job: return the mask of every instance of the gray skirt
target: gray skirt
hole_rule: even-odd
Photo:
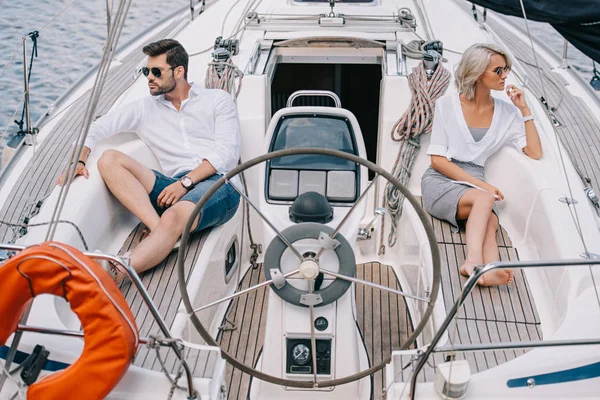
[[[422,177],[421,183],[422,197],[425,208],[431,215],[439,219],[446,220],[458,231],[458,226],[456,218],[459,200],[467,190],[473,188],[463,184],[457,183],[434,169],[430,166],[425,172]],[[484,175],[484,167],[470,162],[453,161],[452,162],[474,177],[485,182]],[[493,211],[499,217],[496,203],[494,204]]]

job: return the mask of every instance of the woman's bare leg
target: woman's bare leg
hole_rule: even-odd
[[[484,241],[493,228],[494,243],[495,241],[495,227],[488,229],[488,222],[490,218],[495,200],[492,195],[477,189],[470,189],[460,198],[457,213],[457,220],[467,219],[466,230],[467,253],[465,263],[460,268],[460,273],[465,276],[470,276],[476,265],[480,265],[484,263]],[[480,278],[478,284],[487,286],[507,284],[512,276],[503,271],[493,271]],[[497,247],[495,256],[497,257]]]
[[[499,261],[499,254],[496,236],[496,232],[498,228],[498,217],[492,212],[489,218],[485,238],[483,244],[483,263],[487,264],[492,262]],[[489,273],[484,276],[484,280],[489,282],[490,280],[486,276],[494,277],[494,272],[500,280],[504,280],[508,274],[508,280],[505,284],[511,284],[514,275],[512,270],[499,270]]]

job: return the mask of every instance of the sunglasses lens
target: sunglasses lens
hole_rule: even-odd
[[[150,69],[147,67],[143,67],[141,70],[142,73],[146,78],[151,72],[154,77],[159,78],[161,77],[161,69],[156,67],[154,67]]]
[[[511,67],[507,66],[503,68],[499,67],[493,71],[499,76],[500,77],[501,77],[503,73],[507,75],[511,72]]]

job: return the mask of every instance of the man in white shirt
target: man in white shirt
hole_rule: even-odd
[[[90,176],[85,162],[98,141],[121,132],[135,132],[147,144],[157,157],[164,173],[149,169],[127,155],[116,150],[106,150],[98,161],[98,169],[106,185],[119,201],[145,224],[151,233],[130,253],[130,263],[137,272],[142,272],[160,263],[172,250],[196,204],[219,176],[234,168],[239,160],[240,142],[239,122],[235,104],[231,96],[223,90],[205,89],[187,81],[188,55],[180,43],[172,39],[164,39],[145,46],[142,51],[148,56],[148,65],[141,70],[147,78],[151,96],[144,98],[110,112],[92,124],[77,165],[76,175]],[[227,222],[236,212],[241,197],[229,182],[218,190],[204,207],[194,224],[195,231]],[[118,282],[124,278],[123,271],[114,271]],[[65,181],[62,175],[57,182],[61,184]]]

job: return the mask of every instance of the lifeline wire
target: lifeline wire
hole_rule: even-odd
[[[92,121],[95,110],[99,100],[118,41],[131,1],[129,0],[122,0],[115,15],[115,21],[108,35],[104,49],[103,56],[94,84],[86,110],[81,132],[79,136],[72,154],[70,167],[68,171],[66,184],[62,185],[59,194],[59,199],[52,215],[51,221],[55,221],[59,219],[76,170],[76,161],[81,153]],[[54,223],[49,226],[46,240],[51,240],[58,224]]]
[[[534,58],[540,81],[542,83],[542,76],[537,57],[537,53],[534,46],[524,5],[523,0],[520,0],[520,3],[524,19],[529,40],[531,45]],[[553,126],[553,130],[554,132],[561,164],[568,189],[570,198],[574,199],[572,188],[567,173],[565,163],[559,140],[557,129]],[[581,224],[575,205],[567,204],[569,208],[573,207],[574,218],[573,220],[575,225],[586,255],[590,254],[582,231]],[[591,265],[589,267],[590,273],[597,300],[599,306],[600,308],[600,296]],[[545,86],[542,84],[542,90],[544,94],[544,98],[548,99],[546,92]],[[547,111],[551,114],[551,110]]]

